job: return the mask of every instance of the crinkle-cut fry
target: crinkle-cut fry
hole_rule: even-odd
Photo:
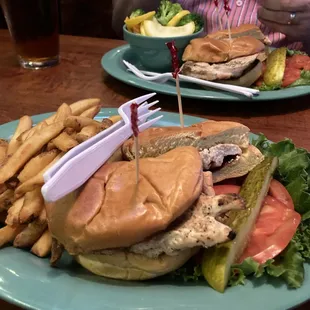
[[[51,256],[50,260],[50,264],[53,268],[61,258],[64,251],[64,246],[57,241],[57,239],[53,238],[52,239]]]
[[[4,227],[0,229],[0,248],[7,244],[12,243],[16,237],[25,227],[24,225],[21,225],[17,226],[4,226]]]
[[[14,226],[20,224],[20,212],[23,206],[24,201],[24,197],[20,197],[22,198],[17,199],[9,209],[7,215],[7,219],[6,217],[5,223],[10,226]]]
[[[30,223],[18,234],[14,240],[14,244],[13,242],[14,247],[25,248],[32,247],[35,243],[41,236],[46,229],[47,227],[46,211],[44,207],[40,214],[40,216]]]
[[[8,149],[9,144],[8,141],[4,140],[5,139],[0,139],[0,165],[6,160]]]
[[[40,132],[36,133],[30,138],[25,141],[0,168],[0,184],[3,183],[16,174],[29,160],[32,156],[40,151],[44,145],[48,143],[52,139],[56,137],[64,128],[63,124],[62,122],[58,122],[50,125],[42,129]]]
[[[4,224],[6,220],[7,216],[7,211],[1,211],[0,214],[0,224]]]
[[[98,106],[94,106],[88,109],[82,113],[81,114],[80,116],[89,118],[93,119],[100,111],[101,107],[100,105],[96,105]]]
[[[30,222],[39,216],[41,212],[44,207],[44,199],[41,193],[41,187],[38,187],[32,191],[25,193],[24,198],[23,204],[20,210],[19,217],[19,222],[22,224],[26,224]]]
[[[54,121],[55,122],[61,121],[62,123],[68,116],[72,115],[72,113],[71,109],[69,105],[65,103],[63,103],[58,109],[55,116]]]
[[[111,119],[107,118],[103,118],[101,122],[101,129],[103,130],[108,128],[112,126],[113,125],[113,121]]]
[[[36,175],[50,163],[52,162],[59,153],[58,149],[54,149],[49,151],[41,153],[38,155],[29,160],[20,173],[19,172],[18,178],[21,183],[23,183],[30,179]]]
[[[48,229],[45,230],[45,231],[35,244],[32,246],[31,251],[34,254],[39,257],[45,257],[47,256],[51,253],[52,239],[51,235]]]
[[[13,201],[15,200],[14,197],[14,190],[10,189],[6,189],[0,196],[0,211],[4,211],[9,209],[12,205]]]
[[[85,111],[95,106],[98,106],[100,103],[100,99],[98,98],[90,98],[86,99],[80,100],[71,104],[70,103],[71,112],[72,110],[72,115],[76,115],[74,116],[80,115]]]
[[[89,118],[80,116],[69,116],[64,122],[64,126],[67,128],[72,128],[76,130],[77,131],[79,131],[84,127],[91,125],[97,126],[97,127],[101,128],[101,123]]]
[[[78,142],[65,132],[61,132],[57,137],[52,140],[52,142],[56,147],[57,148],[62,151],[65,152],[69,151],[69,150],[78,145]]]
[[[120,115],[112,115],[114,116],[110,116],[109,118],[112,122],[114,124],[123,119],[122,118]]]
[[[29,192],[43,185],[44,184],[44,180],[43,176],[45,172],[46,171],[60,159],[64,154],[65,153],[61,153],[56,156],[52,162],[51,162],[43,169],[36,175],[26,181],[18,186],[15,190],[15,198],[19,198],[27,192]]]
[[[20,147],[21,143],[21,142],[17,140],[18,137],[25,132],[31,129],[32,127],[32,120],[30,116],[26,115],[21,117],[17,126],[15,132],[12,137],[9,143],[7,151],[7,155],[11,155],[12,154]]]
[[[83,127],[80,132],[76,134],[76,140],[80,143],[84,142],[85,141],[94,136],[100,132],[100,128],[97,126],[92,125],[88,125],[88,126]]]

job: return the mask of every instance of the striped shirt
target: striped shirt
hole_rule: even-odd
[[[277,32],[273,32],[260,22],[257,17],[257,10],[259,5],[257,0],[229,0],[229,6],[231,9],[228,18],[232,27],[236,27],[242,24],[255,24],[260,27],[261,31],[269,38],[272,43],[272,46],[276,47],[283,46],[288,46],[292,49],[301,49],[302,45],[299,41],[290,45],[284,34]],[[224,0],[219,0],[218,11],[213,0],[179,0],[174,2],[180,3],[183,8],[201,15],[205,17],[205,33],[211,33],[220,29],[219,18],[220,18],[224,28],[227,29],[227,19],[224,8]]]

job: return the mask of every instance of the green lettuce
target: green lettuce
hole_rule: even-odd
[[[293,83],[288,86],[288,87],[292,87],[301,86],[310,85],[310,70],[302,70],[301,73],[300,78]]]

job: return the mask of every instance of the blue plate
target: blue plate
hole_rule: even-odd
[[[28,252],[10,247],[0,249],[0,298],[28,309],[53,310],[83,310],[87,309],[102,310],[114,310],[118,309],[127,310],[139,309],[148,310],[196,310],[217,309],[260,310],[264,307],[269,310],[283,310],[298,304],[308,299],[310,290],[310,265],[305,265],[306,273],[304,286],[297,290],[288,290],[286,285],[278,281],[267,282],[266,278],[255,279],[247,281],[246,285],[227,289],[224,294],[219,293],[208,287],[207,283],[195,284],[185,284],[169,283],[160,281],[138,282],[127,282],[108,280],[92,275],[71,261],[71,257],[65,256],[61,263],[61,268],[50,268],[48,259],[40,259]],[[179,115],[170,113],[163,113],[164,117],[158,125],[163,126],[172,126],[179,125]],[[17,121],[0,126],[0,137],[7,138],[15,131]],[[117,109],[103,109],[99,115],[99,119],[116,114]],[[185,115],[185,124],[189,125],[201,121],[202,119]],[[34,122],[38,122],[47,117],[49,114],[33,116]]]
[[[113,77],[127,84],[140,88],[168,95],[176,95],[176,90],[175,83],[171,81],[164,84],[159,84],[155,82],[146,81],[137,77],[128,71],[122,60],[126,60],[142,70],[146,70],[142,65],[138,59],[132,52],[129,45],[124,45],[111,50],[102,57],[101,64],[104,70]],[[183,97],[199,99],[208,99],[226,101],[261,101],[280,100],[302,96],[310,94],[310,86],[301,86],[292,88],[288,88],[274,91],[268,91],[260,92],[260,95],[251,99],[247,98],[243,96],[226,92],[214,90],[206,90],[197,85],[189,83],[181,83],[181,93]]]

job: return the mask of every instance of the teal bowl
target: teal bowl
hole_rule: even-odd
[[[166,43],[173,40],[178,50],[179,59],[181,59],[185,48],[189,43],[193,39],[201,36],[203,32],[203,29],[193,34],[184,36],[167,38],[157,37],[150,37],[137,34],[130,32],[126,29],[126,25],[124,25],[123,30],[124,38],[130,46],[132,52],[139,60],[145,69],[160,72],[166,72],[171,70],[171,55],[169,50],[166,45]]]

